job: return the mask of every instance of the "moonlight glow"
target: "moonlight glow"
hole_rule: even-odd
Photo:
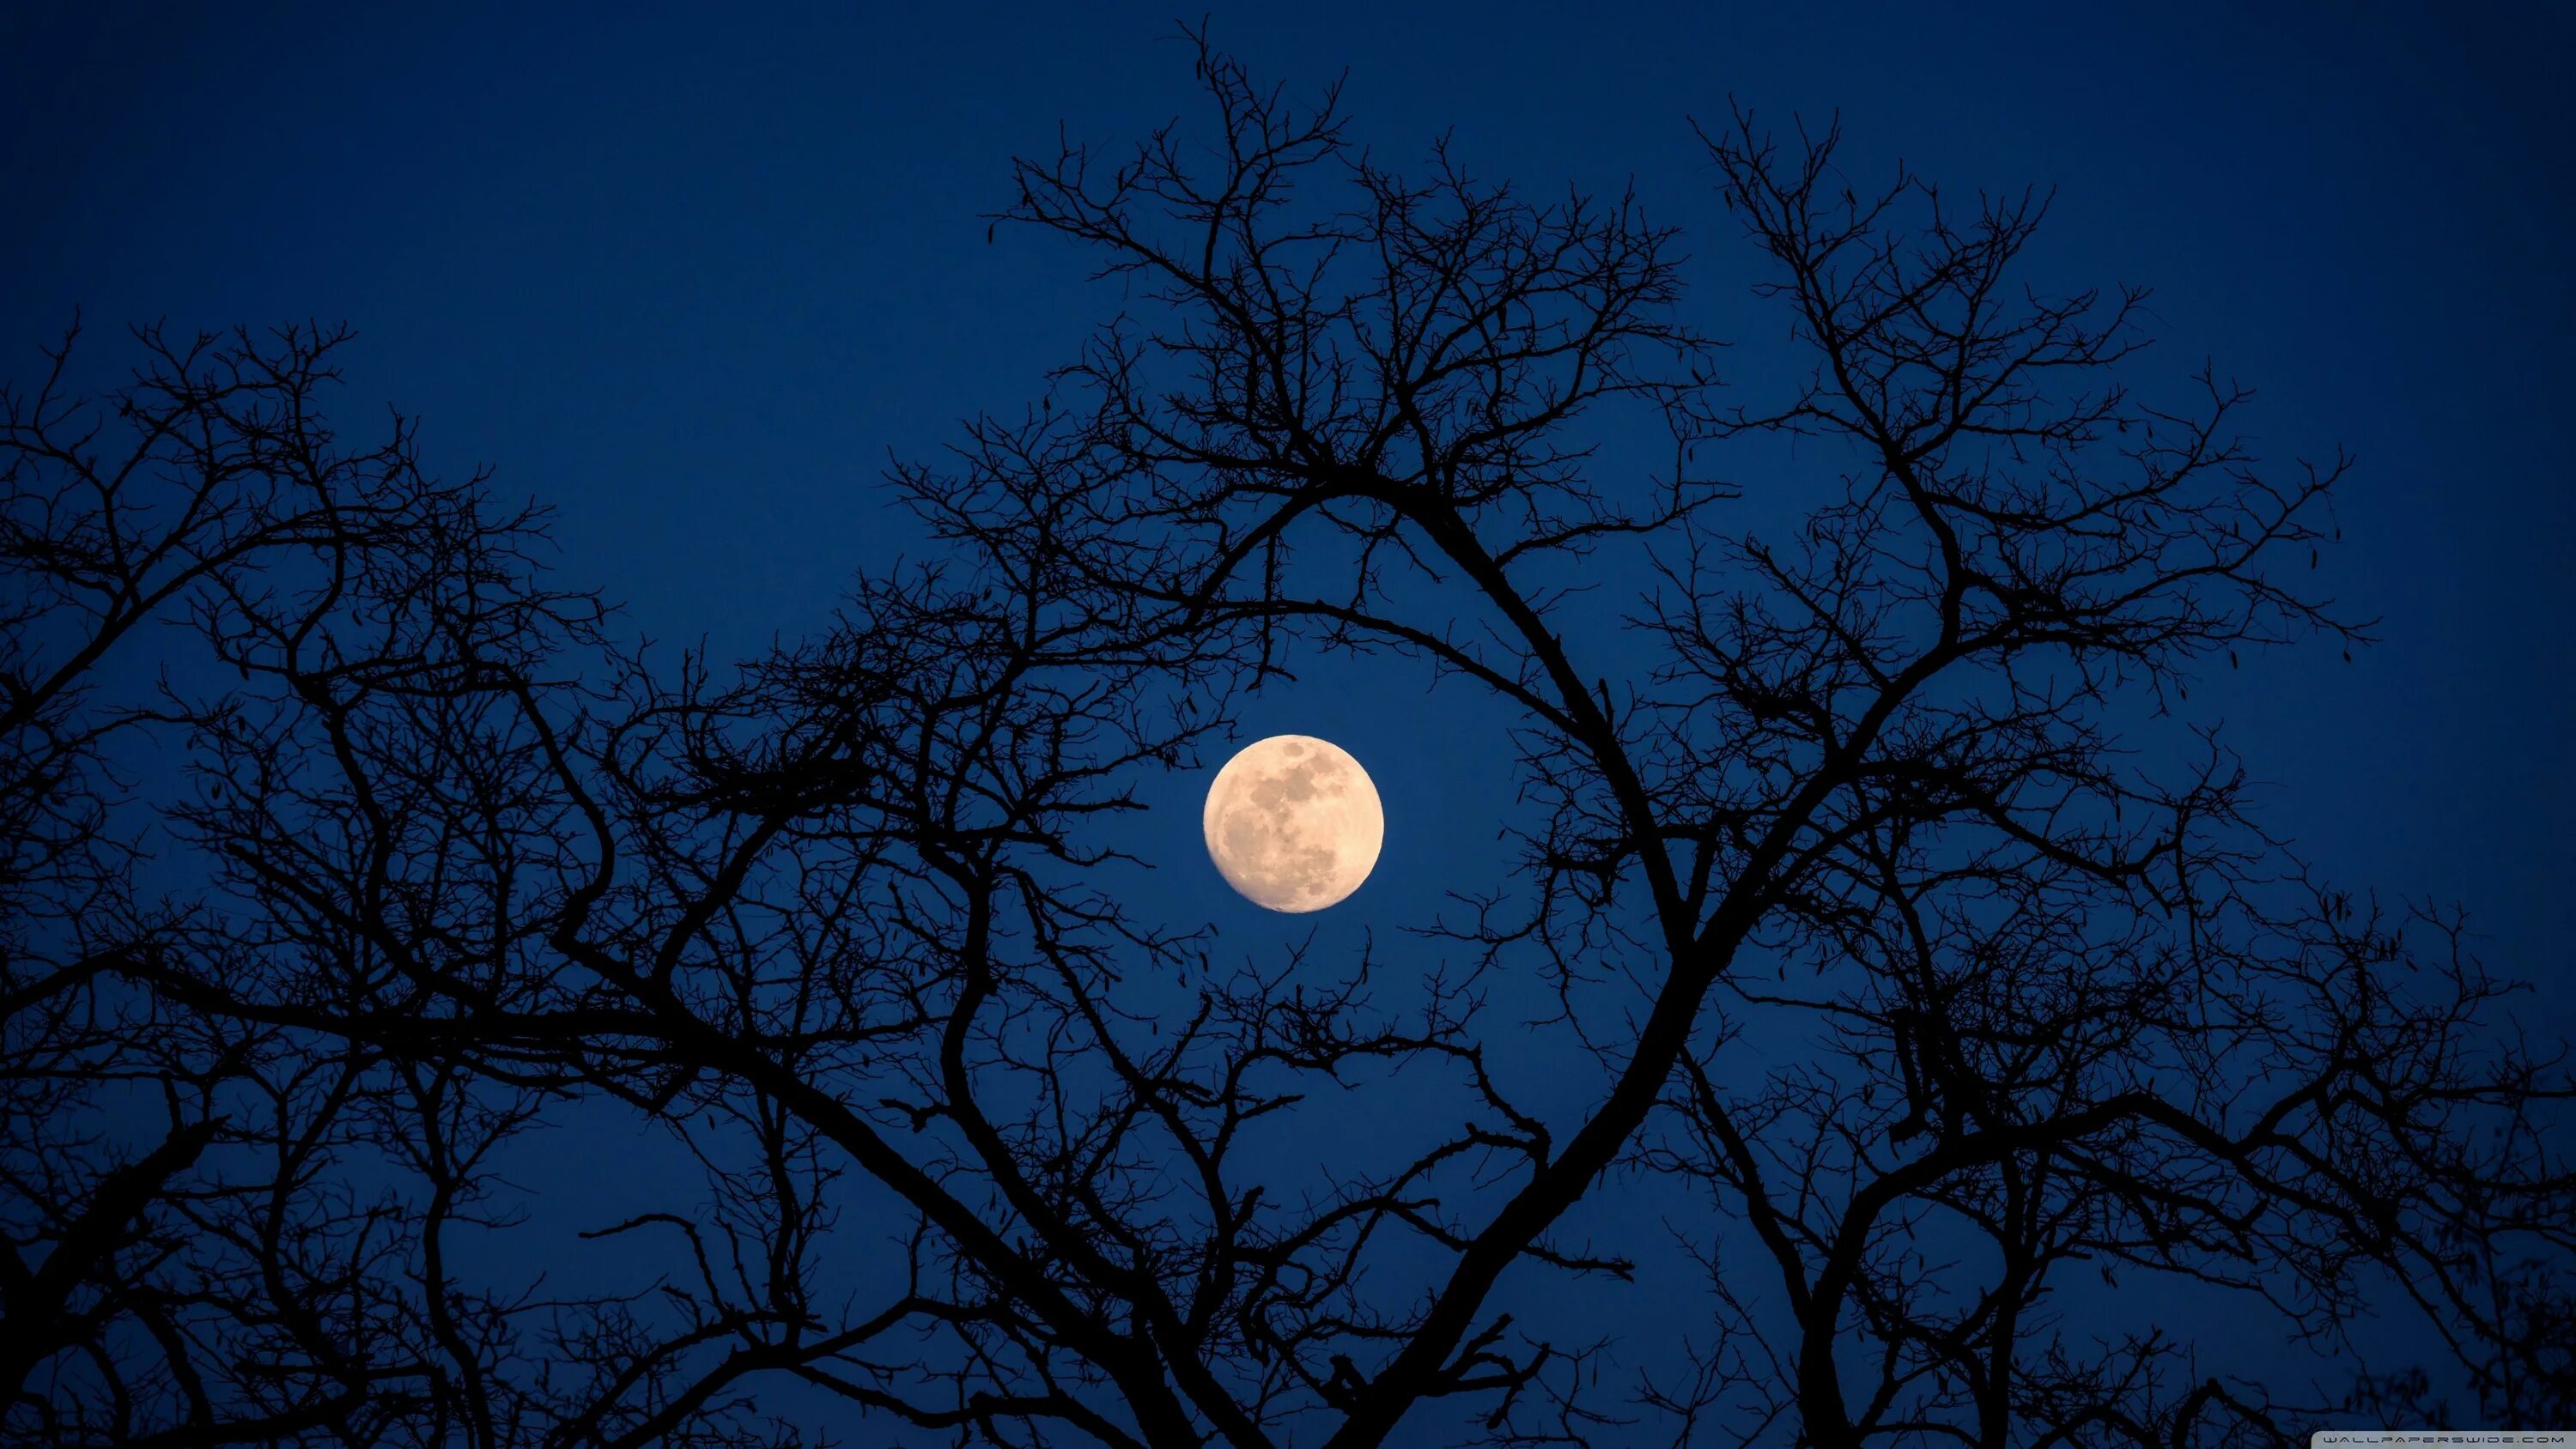
[[[1208,792],[1202,820],[1207,848],[1217,869],[1238,892],[1265,908],[1292,913],[1319,911],[1348,897],[1367,879],[1379,855],[1385,830],[1381,804],[1371,779],[1354,758],[1330,742],[1297,734],[1262,738],[1239,752],[1219,771]]]

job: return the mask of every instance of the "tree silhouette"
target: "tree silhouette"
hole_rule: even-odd
[[[2317,882],[2246,814],[2244,771],[2185,711],[2194,673],[2300,637],[2357,642],[2367,627],[2302,587],[2345,464],[2267,468],[2232,431],[2246,394],[2208,373],[2188,409],[2134,399],[2140,294],[2041,295],[2018,279],[2044,197],[1954,199],[1912,176],[1848,185],[1830,132],[1781,145],[1741,113],[1704,139],[1813,373],[1774,398],[1721,384],[1718,347],[1682,319],[1679,241],[1626,197],[1531,200],[1438,148],[1408,177],[1202,44],[1211,125],[1018,162],[1007,222],[1072,239],[1121,290],[1122,310],[1029,413],[975,421],[950,459],[897,467],[890,487],[940,546],[935,564],[862,580],[828,630],[735,668],[620,645],[595,600],[545,581],[542,518],[422,473],[409,427],[349,452],[321,420],[336,334],[141,342],[145,369],[93,405],[65,401],[69,349],[5,410],[8,568],[6,1351],[11,1436],[44,1443],[774,1444],[821,1423],[895,1442],[1237,1446],[1430,1442],[2192,1444],[2283,1439],[2335,1405],[2201,1365],[2187,1332],[2087,1326],[2122,1273],[2256,1309],[2357,1369],[2351,1404],[2426,1416],[2447,1385],[2499,1424],[2563,1415],[2570,1182],[2551,1156],[2564,1070],[2517,1044],[2453,914],[2389,909]],[[1121,908],[1105,825],[1150,772],[1194,764],[1250,694],[1329,652],[1394,654],[1508,715],[1528,801],[1513,878],[1427,922],[1396,964],[1304,954],[1238,966]],[[649,1125],[703,1167],[700,1208],[579,1220],[628,1272],[608,1289],[501,1280],[477,1246],[533,1209],[508,1186],[512,1156],[600,1124]],[[1561,1307],[1702,1264],[1710,1313],[1684,1352],[1598,1338]],[[2448,1349],[2420,1373],[2362,1362],[2347,1332],[2383,1301],[2406,1302]],[[1678,1240],[1588,1242],[1583,1203],[1653,1193]],[[1787,457],[1796,521],[1753,525],[1728,460]],[[1402,1148],[1313,1170],[1275,1144],[1364,1120]],[[1595,447],[1606,431],[1669,441],[1661,476],[1628,480]],[[1590,1066],[1535,1093],[1514,1042],[1536,1031]],[[1542,1021],[1496,1020],[1502,979],[1544,983]],[[1617,620],[1582,603],[1613,568],[1637,584]]]

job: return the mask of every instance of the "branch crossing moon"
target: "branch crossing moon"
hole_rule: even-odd
[[[1259,740],[1234,755],[1216,775],[1206,797],[1202,823],[1209,856],[1225,880],[1244,897],[1275,912],[1306,913],[1324,909],[1350,896],[1369,877],[1383,845],[1384,821],[1380,799],[1368,774],[1351,755],[1326,740],[1300,735],[1278,735]]]

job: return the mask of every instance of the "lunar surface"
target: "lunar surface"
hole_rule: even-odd
[[[1219,772],[1209,788],[1202,818],[1209,857],[1229,884],[1248,899],[1275,912],[1306,913],[1324,909],[1350,896],[1370,875],[1383,843],[1384,822],[1380,799],[1368,774],[1352,756],[1328,741],[1301,735],[1280,735],[1259,740],[1237,753]]]

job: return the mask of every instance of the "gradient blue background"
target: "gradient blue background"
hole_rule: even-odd
[[[641,633],[740,653],[817,626],[855,572],[908,543],[874,486],[886,457],[934,451],[968,411],[1016,408],[1115,301],[1081,284],[1085,259],[1034,233],[987,239],[981,214],[1007,203],[1006,159],[1072,135],[1117,143],[1193,106],[1188,58],[1161,9],[1054,6],[687,13],[669,7],[352,16],[338,6],[61,6],[0,10],[0,369],[20,377],[78,306],[98,331],[156,316],[183,328],[318,317],[359,327],[341,412],[354,421],[391,402],[424,417],[430,458],[557,504],[564,575],[606,589]],[[2525,1024],[2563,1034],[2575,896],[2570,465],[2573,25],[2569,7],[2273,5],[1787,7],[1220,6],[1215,35],[1267,75],[1309,87],[1347,69],[1354,133],[1399,160],[1447,128],[1478,169],[1538,188],[1635,183],[1654,214],[1690,230],[1696,314],[1735,339],[1734,376],[1790,365],[1782,320],[1744,298],[1754,270],[1684,122],[1723,114],[1729,92],[1772,116],[1842,114],[1859,175],[1900,157],[1952,187],[2058,185],[2039,261],[2048,279],[2154,286],[2152,377],[2178,379],[2207,355],[2263,393],[2249,421],[2272,458],[2356,452],[2330,587],[2384,623],[2385,642],[2346,665],[2330,647],[2270,656],[2193,694],[2274,790],[2265,818],[2340,882],[2468,903],[2495,966],[2538,983]],[[1377,775],[1394,821],[1380,876],[1330,922],[1330,941],[1420,918],[1440,890],[1475,887],[1495,863],[1497,723],[1390,670],[1323,670],[1260,705],[1249,724],[1335,737]],[[1246,955],[1301,933],[1219,894],[1196,848],[1195,785],[1164,781],[1140,839],[1168,860],[1139,909],[1214,919]],[[646,1192],[650,1173],[571,1150],[593,1193]]]

